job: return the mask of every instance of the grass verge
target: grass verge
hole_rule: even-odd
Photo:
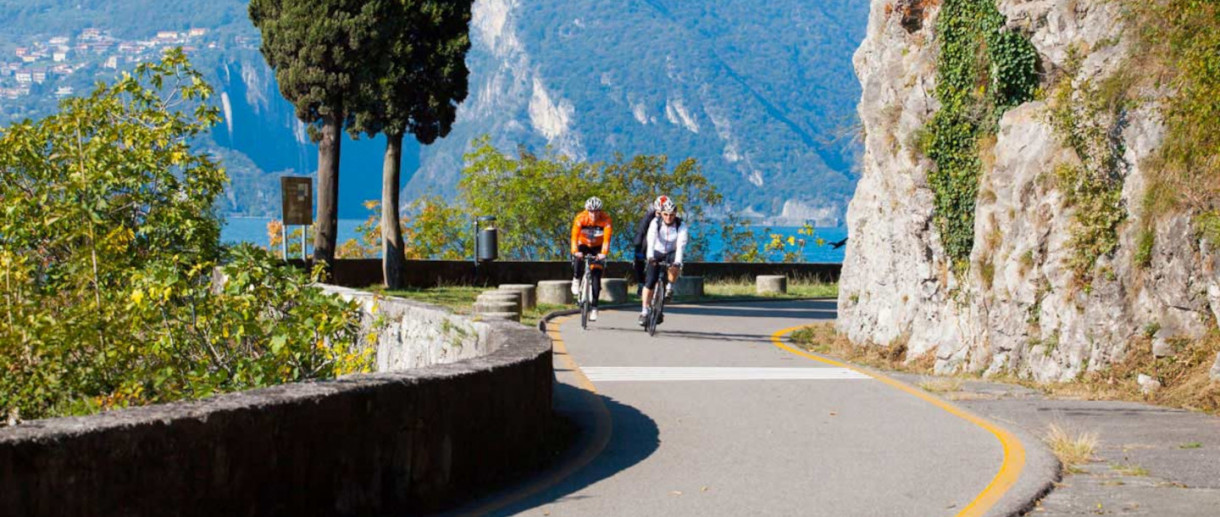
[[[837,296],[837,284],[802,280],[790,282],[787,293],[771,295],[756,295],[754,282],[745,279],[704,284],[705,295],[701,297],[677,297],[676,302],[683,303],[713,301],[750,301],[791,300],[813,298],[832,298]],[[474,303],[478,295],[495,287],[461,286],[455,285],[430,288],[412,288],[388,291],[383,289],[370,288],[369,290],[387,296],[393,296],[441,306],[449,309],[458,314],[468,315],[472,313]],[[522,314],[522,323],[529,326],[536,326],[539,320],[548,313],[558,310],[575,308],[575,305],[558,305],[540,304],[535,308]],[[634,287],[629,287],[627,303],[637,304],[641,301],[634,293]]]

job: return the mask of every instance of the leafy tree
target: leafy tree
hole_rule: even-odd
[[[351,119],[351,108],[358,98],[360,87],[372,81],[368,65],[374,42],[378,40],[378,3],[359,0],[251,0],[248,12],[253,23],[262,32],[261,52],[274,70],[282,95],[295,106],[297,118],[310,126],[311,137],[318,143],[318,177],[317,214],[314,258],[331,271],[336,250],[339,165],[342,129]]]
[[[527,259],[562,259],[567,257],[570,224],[588,197],[596,195],[602,199],[614,222],[613,255],[620,258],[625,256],[629,238],[645,207],[658,195],[665,194],[674,198],[687,221],[697,225],[706,207],[720,203],[721,196],[707,180],[695,160],[687,159],[668,170],[668,159],[663,156],[640,155],[627,160],[620,156],[610,163],[577,161],[549,150],[541,157],[522,150],[515,158],[495,149],[485,137],[474,142],[474,150],[466,156],[467,163],[459,187],[461,199],[474,215],[495,215],[502,232],[501,253],[509,257]]]
[[[305,275],[274,264],[267,255],[249,250],[224,251],[219,245],[220,220],[211,207],[226,183],[225,173],[209,155],[191,150],[190,143],[220,119],[216,109],[205,104],[212,91],[178,49],[157,63],[144,64],[112,85],[101,84],[87,97],[64,100],[58,113],[42,120],[22,122],[0,130],[0,316],[0,408],[10,420],[89,412],[97,409],[171,400],[362,369],[368,365],[367,352],[356,345],[355,306],[318,292]],[[229,280],[214,283],[214,270]]]
[[[413,134],[419,142],[426,145],[450,133],[458,105],[467,95],[468,70],[464,59],[470,46],[468,31],[472,0],[391,0],[379,3],[384,8],[376,16],[383,25],[376,52],[365,56],[376,63],[376,78],[363,88],[364,97],[359,108],[354,108],[355,122],[350,129],[353,133],[384,133],[387,138],[383,169],[382,200],[382,241],[383,269],[386,288],[400,288],[405,256],[399,218],[399,202],[402,141],[406,132]]]

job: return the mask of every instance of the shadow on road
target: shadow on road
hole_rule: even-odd
[[[605,448],[590,462],[572,474],[537,493],[486,514],[499,516],[516,514],[534,508],[584,496],[571,495],[590,485],[608,478],[637,464],[654,453],[660,445],[659,429],[655,421],[635,408],[621,403],[607,396],[587,392],[563,383],[555,383],[556,410],[561,417],[569,419],[578,429],[578,435],[569,449],[549,468],[526,478],[521,482],[470,506],[441,514],[445,516],[468,515],[472,507],[510,498],[521,490],[544,483],[558,471],[578,458],[592,446],[596,422],[592,405],[599,401],[610,412],[611,434]]]

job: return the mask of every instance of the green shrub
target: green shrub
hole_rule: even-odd
[[[180,51],[172,51],[160,62],[142,65],[112,85],[99,85],[88,97],[65,100],[56,115],[7,127],[0,135],[0,288],[4,301],[0,327],[0,411],[29,419],[200,396],[307,378],[324,377],[368,367],[368,355],[355,341],[355,306],[321,295],[303,274],[274,264],[266,252],[243,248],[225,252],[218,244],[220,222],[211,207],[227,181],[223,170],[205,153],[194,152],[189,143],[219,120],[217,111],[205,104],[211,92]],[[215,266],[230,278],[223,287],[212,287]]]

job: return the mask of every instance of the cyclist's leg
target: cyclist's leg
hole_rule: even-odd
[[[660,269],[657,265],[648,265],[645,280],[644,288],[642,294],[642,314],[645,314],[650,306],[651,302],[651,295],[653,290],[658,282]]]
[[[601,290],[601,280],[604,268],[600,266],[595,266],[591,268],[590,279],[592,283],[592,298],[591,303],[593,308],[597,308]]]
[[[646,263],[644,253],[646,251],[637,249],[634,257],[633,266],[635,275],[634,277],[637,284],[637,296],[641,295],[645,280],[646,269]]]
[[[666,286],[665,296],[668,302],[672,297],[674,286],[677,276],[677,269],[671,265],[665,272],[664,273],[668,282]],[[672,265],[676,257],[676,252],[670,252],[665,254],[664,260],[668,263]]]
[[[584,265],[583,260],[579,259],[574,253],[571,257],[571,262],[573,270],[573,278],[578,282],[583,275],[583,269]]]

